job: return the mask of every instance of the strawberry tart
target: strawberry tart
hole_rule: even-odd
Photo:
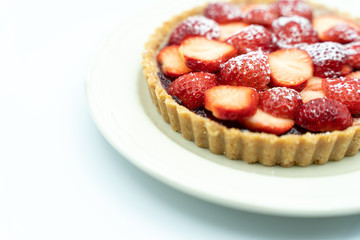
[[[259,163],[267,166],[280,165],[286,167],[295,165],[306,166],[313,164],[324,164],[330,161],[337,161],[357,153],[360,147],[360,26],[356,20],[333,10],[301,0],[253,1],[238,1],[228,2],[213,2],[180,14],[158,28],[146,44],[143,59],[144,73],[153,102],[165,121],[171,124],[173,130],[181,132],[185,139],[192,140],[200,147],[208,148],[214,154],[222,154],[231,159],[240,159],[248,163]]]

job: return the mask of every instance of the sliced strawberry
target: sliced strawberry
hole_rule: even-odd
[[[269,5],[271,10],[272,11],[280,16],[301,16],[306,18],[310,20],[312,19],[312,10],[311,8],[305,1],[301,0],[278,0]]]
[[[253,7],[255,8],[249,10],[245,13],[244,14],[244,19],[243,21],[247,23],[256,24],[267,26],[270,26],[274,20],[279,16],[273,12],[269,10],[269,8],[261,6],[262,7],[258,6],[259,7]]]
[[[355,28],[351,26],[346,23],[339,23],[326,30],[323,34],[323,40],[325,41],[329,41],[338,42],[344,44],[349,43],[355,41],[360,41],[360,28]]]
[[[244,16],[247,12],[248,12],[254,9],[259,8],[266,8],[267,6],[266,4],[252,3],[251,4],[247,4],[241,8],[241,10]]]
[[[343,65],[343,66],[341,70],[341,76],[346,76],[353,72],[354,68],[347,64]]]
[[[306,83],[313,75],[313,70],[312,61],[309,55],[305,51],[298,49],[283,49],[272,53],[269,56],[269,61],[271,72],[271,81],[274,86],[280,86],[285,87],[292,88],[296,90],[300,90],[304,87]]]
[[[210,89],[205,92],[205,101],[204,105],[207,110],[211,111],[214,116],[219,119],[224,120],[237,120],[245,117],[254,115],[256,111],[259,99],[259,95],[253,88],[238,86],[232,86],[225,85],[221,86],[218,86]]]
[[[313,77],[309,79],[304,89],[302,90],[305,91],[322,91],[322,78],[317,77]]]
[[[241,21],[242,19],[242,15],[241,8],[238,6],[230,3],[222,2],[217,2],[213,3],[209,3],[206,7],[204,11],[204,15],[209,18],[219,23],[225,23],[237,21]]]
[[[283,134],[287,132],[294,126],[295,122],[294,120],[290,119],[281,118],[273,116],[265,112],[260,109],[257,109],[256,114],[250,117],[244,118],[239,121],[240,123],[248,129],[253,131],[270,133],[274,134],[279,135]]]
[[[270,69],[268,57],[267,55],[261,52],[254,52],[246,54],[240,55],[229,60],[225,63],[221,65],[219,75],[219,83],[224,85],[243,86],[252,87],[258,90],[264,90],[267,86],[270,81]]]
[[[220,35],[220,28],[218,24],[214,21],[208,18],[198,15],[200,16],[191,16],[186,19],[179,24],[172,32],[169,39],[169,44],[171,45],[175,44],[179,45],[184,38],[191,36],[203,36],[209,39],[218,39]]]
[[[354,118],[353,125],[351,126],[360,126],[360,118]]]
[[[183,57],[184,57],[186,66],[196,71],[200,71],[215,72],[219,70],[221,64],[225,62],[229,59],[237,55],[237,51],[232,45],[222,42],[215,40],[211,40],[204,37],[198,37],[190,37],[185,39],[181,44],[179,50]]]
[[[315,90],[303,90],[300,92],[301,98],[302,96],[303,103],[306,103],[310,101],[318,98],[322,98],[326,97],[323,91],[321,90],[313,91]]]
[[[264,27],[259,25],[251,25],[244,28],[236,34],[230,37],[226,42],[234,46],[238,50],[238,54],[243,54],[255,51],[271,52],[277,47],[274,41],[274,37],[272,33]]]
[[[183,105],[191,110],[198,108],[203,106],[204,102],[204,97],[205,91],[209,89],[218,85],[217,79],[216,75],[210,73],[198,72],[193,73],[189,73],[181,76],[171,83],[167,90],[169,94],[176,97],[180,99]]]
[[[354,22],[348,19],[339,16],[329,15],[322,15],[314,17],[312,24],[313,23],[314,28],[318,33],[319,39],[323,41],[332,41],[329,38],[328,34],[330,29],[339,24],[345,24],[355,30],[360,30],[360,26]]]
[[[302,103],[302,99],[299,93],[293,89],[282,87],[276,87],[270,89],[266,91],[261,92],[260,95],[259,108],[263,110],[263,111],[276,117],[294,119],[295,113],[297,109]]]
[[[184,74],[191,72],[191,69],[186,66],[184,60],[181,56],[179,52],[179,46],[177,45],[173,45],[165,47],[161,50],[157,56],[157,60],[161,66],[162,72],[168,76],[173,77],[178,77]]]
[[[360,79],[360,71],[357,71],[353,72],[347,75],[346,77],[349,77],[356,78]]]
[[[302,48],[307,51],[313,61],[314,69],[314,76],[325,78],[329,78],[338,77],[342,75],[342,70],[347,61],[347,56],[344,48],[341,44],[333,42],[320,42],[322,43],[317,43],[306,46]]]
[[[355,43],[351,43],[344,45],[346,52],[346,53],[348,57],[347,64],[348,64],[352,67],[359,69],[360,69],[360,42],[353,42]]]
[[[310,101],[306,103],[299,107],[295,117],[295,120],[298,125],[308,130],[315,132],[322,132],[339,130],[343,130],[347,128],[352,125],[353,121],[351,114],[347,108],[341,103],[332,99],[328,98],[319,98]]]
[[[239,31],[248,26],[249,26],[249,24],[242,22],[230,22],[232,23],[220,24],[220,26],[221,34],[219,38],[219,40],[224,41],[233,35],[238,33]]]
[[[292,16],[290,17],[281,17],[272,22],[271,26],[274,33],[277,39],[277,43],[280,48],[294,48],[300,45],[306,44],[310,44],[315,43],[319,41],[317,33],[314,29],[310,21],[306,18],[299,16]]]
[[[357,78],[345,77],[334,79],[322,79],[322,87],[326,97],[331,98],[340,102],[346,106],[352,114],[360,114],[360,79]]]

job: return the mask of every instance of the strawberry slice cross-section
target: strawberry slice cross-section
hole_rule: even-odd
[[[313,76],[313,63],[311,58],[307,52],[303,50],[297,49],[284,49],[273,52],[269,56],[269,61],[271,72],[271,79],[274,86],[286,87],[295,89],[296,90],[301,90],[306,84],[307,80]]]
[[[237,50],[232,45],[222,42],[215,40],[211,40],[204,37],[190,37],[181,42],[180,48],[180,52],[184,58],[186,66],[196,71],[215,72],[219,70],[221,64],[233,57],[237,55]]]
[[[254,115],[256,113],[257,107],[259,100],[259,96],[256,90],[250,87],[236,86],[223,85],[214,87],[206,91],[205,94],[204,105],[207,110],[211,111],[214,116],[219,119],[224,120],[238,120],[242,118]]]

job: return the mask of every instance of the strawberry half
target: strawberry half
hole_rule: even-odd
[[[299,16],[292,16],[290,17],[281,17],[272,22],[271,26],[274,33],[277,39],[277,43],[280,48],[295,48],[300,45],[306,44],[310,44],[315,43],[319,41],[317,33],[314,29],[310,21],[306,18]]]
[[[314,28],[318,33],[319,39],[323,41],[331,41],[333,37],[337,37],[335,36],[329,36],[329,32],[330,30],[330,35],[332,34],[330,29],[334,27],[336,32],[336,28],[340,28],[334,26],[339,25],[346,25],[352,29],[351,31],[355,30],[360,30],[360,26],[354,22],[348,19],[339,16],[329,15],[321,15],[319,16],[314,17],[312,24],[313,24]]]
[[[340,44],[333,42],[322,42],[320,43],[316,43],[303,47],[304,50],[307,51],[313,61],[314,69],[314,76],[325,78],[334,78],[342,76],[342,70],[344,66],[347,62],[347,57],[344,46]]]
[[[246,54],[240,55],[229,60],[225,63],[221,65],[219,75],[219,83],[224,85],[243,86],[252,87],[258,90],[264,90],[267,86],[270,81],[270,71],[269,60],[267,55],[261,52],[254,52]]]
[[[186,66],[196,71],[215,72],[219,70],[221,64],[225,62],[229,59],[237,55],[237,51],[232,45],[222,42],[208,39],[204,37],[191,37],[184,39],[181,44],[179,50],[183,57],[184,57]]]
[[[360,29],[352,27],[346,23],[339,23],[334,26],[330,28],[322,34],[324,34],[324,39],[325,41],[329,41],[338,42],[344,44],[349,43],[355,41],[360,41]]]
[[[216,75],[210,73],[198,72],[194,73],[190,73],[183,75],[172,82],[168,88],[168,93],[172,96],[179,98],[184,106],[191,110],[204,106],[204,97],[205,91],[218,85],[217,79]]]
[[[162,72],[168,76],[176,78],[184,74],[191,72],[191,69],[186,66],[184,60],[181,56],[179,52],[179,46],[177,45],[172,45],[166,47],[161,50],[157,56],[157,60],[161,66]]]
[[[243,54],[255,51],[271,52],[271,51],[276,49],[278,47],[274,41],[274,37],[272,33],[264,27],[259,25],[251,25],[246,27],[241,30],[236,34],[227,39],[226,42],[234,46],[237,50],[239,54]]]
[[[360,71],[357,71],[353,72],[347,75],[346,77],[349,77],[356,78],[360,79]]]
[[[346,52],[346,53],[348,57],[347,64],[348,64],[352,67],[359,69],[360,69],[360,42],[353,42],[355,43],[351,43],[344,45]]]
[[[313,76],[313,64],[309,54],[305,51],[298,49],[283,49],[269,54],[269,61],[271,72],[271,81],[274,86],[278,86],[292,88],[296,90],[301,90],[305,85],[307,80]]]
[[[310,20],[312,19],[312,10],[311,8],[305,1],[301,0],[278,0],[269,5],[271,10],[272,11],[280,16],[301,16]]]
[[[283,134],[291,130],[295,123],[295,121],[291,119],[288,119],[276,117],[261,110],[262,109],[257,109],[256,114],[250,117],[244,118],[239,121],[242,125],[248,129],[253,131],[270,133],[274,134],[279,135]]]
[[[310,101],[304,104],[299,107],[295,117],[295,120],[298,125],[308,130],[315,132],[322,132],[339,130],[343,130],[351,126],[353,122],[353,119],[347,107],[339,102],[329,98],[319,98]]]
[[[247,23],[253,24],[257,24],[266,26],[270,26],[274,20],[279,16],[273,12],[269,10],[269,8],[261,6],[257,6],[252,9],[246,11],[248,12],[244,13],[243,21]]]
[[[357,78],[345,77],[334,79],[322,79],[322,87],[326,97],[331,98],[340,102],[346,106],[352,114],[360,114],[360,79]]]
[[[184,38],[191,36],[203,36],[209,39],[218,39],[220,35],[220,29],[219,25],[215,21],[210,19],[203,16],[197,15],[199,16],[191,16],[187,18],[178,25],[172,32],[169,39],[169,44],[171,45],[176,44],[174,45],[179,45]]]
[[[230,22],[232,23],[220,24],[220,28],[221,32],[219,39],[220,41],[224,41],[230,37],[236,34],[241,30],[246,27],[250,25],[249,24],[242,22]]]
[[[241,21],[242,19],[242,14],[241,9],[240,7],[233,4],[228,3],[224,2],[217,2],[213,3],[209,3],[206,7],[204,11],[204,15],[208,18],[213,20],[219,23],[225,23],[237,21]]]
[[[219,119],[224,120],[237,120],[245,117],[254,115],[257,109],[259,98],[257,91],[252,88],[239,86],[234,86],[222,85],[210,89],[205,92],[205,96],[204,105],[207,110],[211,111],[214,116]]]
[[[317,77],[311,77],[313,78],[309,79],[305,87],[300,93],[301,97],[302,97],[303,103],[305,103],[317,98],[321,98],[326,96],[325,95],[322,89],[322,79]]]
[[[298,107],[303,103],[300,94],[296,91],[292,89],[283,87],[277,87],[261,92],[260,95],[259,108],[265,112],[276,117],[294,119],[295,113]]]

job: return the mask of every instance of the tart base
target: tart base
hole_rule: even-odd
[[[200,6],[185,12],[177,16],[166,22],[153,33],[146,44],[142,62],[144,75],[147,82],[152,100],[158,111],[166,122],[170,124],[173,130],[182,134],[185,139],[192,141],[199,147],[207,148],[215,154],[224,154],[228,159],[238,160],[242,160],[248,163],[259,163],[267,166],[280,165],[284,167],[289,167],[294,165],[303,166],[307,166],[313,164],[324,164],[330,161],[338,161],[342,159],[346,156],[351,156],[357,154],[360,148],[360,126],[354,126],[342,131],[336,131],[325,133],[308,133],[301,135],[291,135],[277,136],[272,134],[251,132],[233,128],[228,128],[216,122],[198,115],[175,102],[162,86],[157,75],[159,71],[156,60],[156,55],[162,46],[167,42],[169,33],[180,22],[189,16],[203,13],[205,6]],[[267,3],[272,2],[267,0],[255,0],[251,1],[234,1],[232,2],[245,4],[254,3]],[[310,5],[325,12],[329,10],[321,6],[312,4]],[[341,13],[335,13],[339,15],[346,15]]]

